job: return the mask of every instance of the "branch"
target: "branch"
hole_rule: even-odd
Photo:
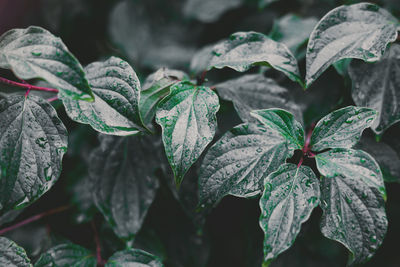
[[[94,238],[96,245],[96,252],[97,266],[99,266],[101,267],[105,265],[106,261],[102,258],[101,253],[101,248],[99,236],[95,225],[94,221],[92,221],[91,224],[94,234]]]
[[[44,87],[36,86],[29,84],[25,82],[21,83],[6,79],[7,78],[0,77],[0,83],[6,84],[23,88],[25,88],[29,90],[45,91],[50,92],[59,92],[59,90],[57,89]]]

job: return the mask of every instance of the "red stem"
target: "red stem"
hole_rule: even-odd
[[[6,233],[22,226],[38,220],[44,217],[57,213],[64,211],[70,208],[70,206],[69,205],[65,205],[42,213],[35,215],[20,222],[13,225],[0,230],[0,235],[2,235]]]
[[[297,166],[298,169],[301,165],[302,165],[304,157],[303,159],[303,156],[301,156],[300,160]]]
[[[50,102],[58,100],[58,97],[57,96],[47,99],[48,102]]]
[[[12,81],[2,77],[0,77],[0,82],[6,84],[19,87],[25,88],[29,90],[34,90],[52,92],[58,92],[58,89],[43,87],[36,86],[25,83],[23,83]]]
[[[316,125],[317,124],[313,123],[312,124],[307,134],[305,144],[302,150],[303,154],[306,155],[307,155],[309,151],[310,153],[310,144],[312,133]]]
[[[94,234],[94,238],[96,245],[96,252],[97,266],[104,266],[106,262],[105,261],[102,257],[101,254],[101,248],[99,236],[94,222],[93,220],[91,223]]]

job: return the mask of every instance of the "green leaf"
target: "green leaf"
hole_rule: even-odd
[[[59,97],[62,99],[70,98],[88,101],[93,101],[94,97],[92,93],[84,72],[79,62],[68,50],[62,41],[43,28],[31,26],[25,29],[14,29],[7,32],[0,36],[0,67],[12,70],[17,77],[25,80],[37,78],[44,79],[59,90]]]
[[[91,102],[66,99],[62,99],[67,113],[71,119],[81,123],[88,124],[94,129],[102,133],[117,135],[130,135],[138,133],[143,128],[139,112],[140,90],[140,83],[133,69],[128,63],[117,57],[112,57],[103,62],[96,62],[89,65],[84,69],[95,96],[95,101]]]
[[[39,260],[35,263],[34,267],[51,267],[55,266],[60,267],[64,266],[67,267],[97,267],[97,261],[93,253],[85,248],[71,243],[67,243],[65,244],[61,244],[51,248],[40,256]]]
[[[147,125],[151,123],[156,113],[156,109],[157,105],[161,99],[168,95],[171,86],[179,82],[180,80],[188,78],[186,74],[180,71],[162,68],[154,73],[148,76],[143,85],[141,93],[140,104],[140,111],[141,117],[145,125]]]
[[[159,160],[154,156],[157,152],[151,145],[154,140],[139,136],[123,137],[100,135],[100,147],[92,152],[90,160],[91,164],[89,168],[89,173],[92,180],[92,189],[94,201],[97,207],[102,213],[117,235],[121,238],[128,241],[132,240],[140,229],[148,210],[154,199],[159,185],[159,183],[154,173],[159,164]]]
[[[182,181],[185,174],[190,167],[199,157],[208,144],[211,142],[214,136],[217,124],[216,118],[216,114],[219,109],[219,101],[218,97],[210,88],[202,86],[196,86],[188,82],[182,82],[170,87],[171,93],[159,103],[156,116],[156,121],[162,128],[162,138],[164,145],[166,155],[174,173],[176,183],[178,187]]]
[[[320,196],[319,181],[310,167],[304,166],[298,167],[291,163],[287,163],[280,166],[278,170],[270,174],[265,180],[264,191],[260,201],[261,214],[260,221],[260,225],[265,234],[264,241],[264,262],[270,262],[280,254],[291,246],[299,232],[303,222],[307,221],[313,209],[318,205]]]
[[[32,265],[29,259],[26,254],[25,250],[12,241],[4,237],[0,237],[0,266],[15,267],[31,267]]]
[[[318,21],[315,17],[306,18],[302,18],[294,14],[290,13],[282,17],[275,21],[272,29],[269,35],[272,39],[278,42],[284,43],[290,50],[294,55],[298,54],[300,46],[302,46],[308,39],[311,33]]]
[[[199,178],[199,189],[200,205],[204,207],[214,205],[225,196],[229,194],[240,197],[250,197],[258,194],[262,191],[264,179],[272,172],[276,170],[280,165],[284,163],[286,158],[290,158],[293,154],[293,150],[289,150],[287,141],[276,131],[267,128],[263,125],[249,124],[242,124],[235,127],[228,132],[208,150],[200,169]]]
[[[211,51],[212,55],[208,64],[207,70],[214,68],[221,69],[225,67],[228,67],[239,72],[245,72],[253,66],[270,66],[273,68],[282,72],[292,80],[302,84],[302,80],[298,68],[297,61],[288,48],[284,44],[276,42],[263,34],[255,32],[238,32],[231,35],[228,40],[222,41],[216,44]]]
[[[333,177],[323,177],[321,183],[321,206],[323,213],[320,227],[323,235],[328,238],[342,243],[352,254],[349,260],[349,264],[360,264],[370,259],[382,243],[384,237],[387,229],[387,222],[383,199],[379,191],[375,188],[370,186],[356,176],[345,176],[340,175]]]
[[[310,37],[307,49],[306,60],[306,87],[308,87],[331,65],[335,62],[345,58],[357,58],[369,62],[378,61],[383,54],[388,43],[396,41],[397,35],[396,29],[397,19],[385,10],[373,4],[367,3],[353,4],[355,5],[337,7],[325,15],[319,22],[313,31]]]
[[[33,202],[50,189],[59,177],[61,170],[62,158],[67,148],[67,131],[61,121],[57,116],[55,109],[46,101],[38,97],[29,95],[26,99],[24,96],[12,96],[0,101],[0,204],[0,214],[12,209],[25,207]]]
[[[158,257],[139,249],[129,249],[117,252],[111,256],[105,266],[106,267],[160,267],[164,266],[161,261]]]
[[[344,178],[354,179],[378,190],[386,200],[386,192],[381,170],[377,162],[367,153],[361,150],[341,148],[335,148],[326,152],[315,155],[318,170],[319,170],[321,174],[328,178],[333,178],[337,176]]]
[[[342,76],[346,76],[348,74],[350,63],[352,62],[352,58],[345,58],[343,59],[342,59],[333,63],[333,65],[337,72]]]
[[[400,120],[400,109],[398,105],[400,101],[400,45],[397,44],[393,44],[380,61],[373,64],[364,63],[359,61],[355,61],[350,65],[349,74],[353,82],[352,95],[353,99],[357,106],[363,106],[372,108],[379,111],[378,118],[372,126],[371,126],[375,133],[381,135],[389,127]]]
[[[377,116],[377,112],[373,109],[361,107],[347,106],[349,107],[342,108],[331,113],[322,118],[317,124],[312,133],[310,145],[313,151],[320,151],[329,148],[350,148],[356,144],[360,139],[361,135],[364,130],[372,125]]]
[[[262,9],[274,2],[279,1],[277,0],[258,0],[258,6],[261,10]]]
[[[197,19],[202,22],[209,23],[217,21],[220,16],[227,11],[231,9],[236,8],[240,6],[244,0],[187,0],[184,5],[183,9],[183,13],[188,17],[193,17]]]
[[[232,101],[239,116],[244,122],[254,122],[258,121],[249,113],[254,110],[265,108],[281,108],[287,110],[296,115],[296,116],[301,122],[302,118],[302,112],[299,106],[295,103],[293,98],[287,89],[280,86],[273,80],[265,77],[261,74],[248,74],[235,79],[229,80],[219,84],[215,85],[218,92],[219,96],[226,100]]]
[[[261,123],[274,130],[288,141],[291,149],[302,149],[304,145],[304,131],[302,126],[299,122],[295,120],[294,116],[289,112],[282,109],[271,108],[271,109],[258,110],[252,111],[251,115],[258,119]]]

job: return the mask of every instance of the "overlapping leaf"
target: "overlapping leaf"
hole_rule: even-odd
[[[142,250],[136,249],[129,249],[117,252],[110,257],[105,266],[106,267],[123,267],[127,266],[136,267],[163,267],[161,260],[157,257],[153,255]]]
[[[0,101],[0,200],[0,214],[15,208],[20,208],[30,204],[51,188],[60,175],[62,158],[67,148],[67,132],[61,121],[57,116],[55,109],[46,101],[35,96],[12,96]]]
[[[265,180],[265,187],[264,192],[260,200],[261,215],[260,220],[260,225],[265,234],[264,243],[264,262],[269,263],[281,253],[286,250],[291,246],[300,230],[301,224],[308,219],[313,209],[318,205],[320,195],[319,182],[312,169],[306,166],[299,166],[289,163],[280,166],[278,170],[270,174]]]
[[[80,101],[68,99],[62,99],[67,113],[73,120],[83,123],[88,124],[96,130],[102,133],[117,135],[129,135],[136,134],[142,128],[142,124],[139,112],[140,90],[140,83],[133,69],[128,63],[117,57],[112,57],[103,62],[96,62],[89,65],[85,68],[86,75],[92,88],[95,98],[95,102]]]
[[[97,261],[93,253],[85,248],[71,243],[64,243],[51,248],[47,252],[43,253],[33,267],[50,267],[57,266],[90,267],[97,267]]]
[[[25,29],[14,29],[7,32],[0,37],[0,67],[12,70],[17,77],[27,80],[37,78],[44,79],[53,86],[59,89],[59,97],[63,99],[69,98],[89,101],[93,101],[94,98],[82,67],[79,62],[68,50],[61,40],[43,28],[31,26]]]
[[[216,128],[216,113],[219,109],[219,102],[218,97],[210,88],[202,86],[196,86],[188,82],[182,82],[175,85],[170,88],[170,94],[161,101],[158,106],[156,116],[156,121],[162,128],[162,138],[167,157],[174,173],[176,184],[179,186],[185,174],[190,167],[198,158],[206,147],[212,140],[214,136]]]
[[[314,151],[320,151],[329,148],[350,148],[360,140],[361,135],[364,130],[372,125],[378,113],[373,109],[361,107],[349,106],[335,111],[329,114],[320,120],[313,131],[310,145]]]
[[[397,35],[397,19],[385,10],[373,4],[367,3],[354,4],[354,5],[338,7],[332,10],[321,19],[313,31],[310,37],[307,49],[306,60],[306,85],[307,87],[314,81],[331,65],[338,60],[346,58],[357,58],[369,62],[378,61],[383,54],[388,43],[396,41]]]
[[[352,95],[353,99],[357,106],[363,106],[372,108],[379,111],[378,118],[372,126],[372,129],[378,134],[383,134],[384,131],[392,125],[400,120],[400,109],[398,104],[400,103],[400,45],[394,43],[389,50],[385,54],[383,58],[379,62],[372,64],[365,63],[358,61],[353,61],[349,69],[349,74],[353,82]]]
[[[94,150],[91,156],[91,164],[89,170],[93,186],[93,197],[96,205],[119,237],[126,240],[131,240],[140,229],[148,210],[154,199],[159,183],[153,172],[160,165],[153,147],[149,146],[153,141],[152,139],[148,140],[141,136],[121,137],[106,136],[102,135],[100,139],[101,144],[100,148]]]
[[[0,237],[0,266],[15,267],[31,267],[32,265],[29,259],[26,254],[25,250],[12,241],[4,237]]]

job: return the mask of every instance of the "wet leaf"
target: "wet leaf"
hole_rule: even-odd
[[[373,4],[367,3],[353,4],[355,5],[337,7],[325,15],[319,22],[311,34],[307,48],[306,61],[306,86],[308,87],[331,65],[338,60],[346,58],[354,58],[361,59],[367,62],[371,62],[379,60],[385,51],[387,44],[396,40],[397,36],[396,24],[398,20],[385,10]]]
[[[143,121],[146,126],[151,123],[156,113],[156,109],[157,105],[161,99],[168,95],[171,86],[181,81],[180,80],[188,78],[186,74],[180,71],[163,68],[148,76],[143,85],[141,93],[140,104],[140,113]]]
[[[384,131],[392,125],[400,120],[400,108],[397,106],[400,101],[400,45],[396,44],[393,44],[380,61],[372,64],[364,63],[359,61],[355,61],[350,65],[349,74],[353,82],[352,95],[353,99],[357,106],[365,106],[379,111],[378,118],[371,127],[376,134],[383,134]]]
[[[226,100],[232,101],[239,116],[244,122],[254,122],[258,121],[249,113],[253,110],[268,108],[281,108],[289,111],[294,114],[299,121],[302,121],[302,112],[299,106],[294,101],[293,97],[287,89],[280,86],[273,80],[265,77],[261,74],[250,74],[215,85],[218,92],[219,96]]]
[[[347,106],[349,107],[342,108],[331,113],[322,118],[317,124],[312,133],[310,145],[313,151],[320,151],[329,148],[350,148],[356,144],[360,139],[363,131],[372,125],[377,116],[377,112],[373,109],[361,107]]]
[[[307,221],[313,209],[318,205],[320,196],[319,182],[312,169],[306,166],[300,166],[299,168],[294,164],[288,163],[280,166],[278,170],[270,174],[264,181],[264,191],[260,201],[261,214],[260,221],[260,226],[263,230],[265,234],[264,241],[264,262],[269,263],[280,254],[292,245],[301,228],[303,222]]]
[[[349,264],[359,264],[369,260],[380,246],[386,233],[388,223],[384,207],[384,201],[379,191],[375,188],[370,186],[361,179],[356,176],[344,176],[340,175],[333,177],[323,177],[321,183],[321,206],[323,213],[320,227],[323,235],[328,238],[342,243],[351,253],[349,260]]]
[[[32,265],[29,259],[26,254],[25,250],[12,241],[4,237],[0,237],[0,266],[15,267],[31,267]]]
[[[105,266],[106,267],[128,267],[126,266],[135,267],[162,267],[164,266],[161,261],[158,257],[139,249],[128,249],[126,250],[117,252],[110,257]]]
[[[141,136],[119,137],[100,135],[100,147],[93,151],[91,155],[91,164],[89,170],[89,174],[92,180],[93,190],[93,196],[96,206],[103,214],[105,218],[119,237],[127,241],[132,240],[140,229],[148,210],[154,199],[159,185],[159,183],[154,173],[159,164],[159,160],[155,157],[156,151],[151,147],[152,139],[147,139]]]
[[[162,138],[164,145],[166,155],[174,173],[176,183],[178,187],[182,181],[185,174],[190,167],[199,157],[208,144],[211,142],[214,136],[217,124],[216,119],[216,114],[219,109],[219,101],[218,97],[210,88],[202,86],[196,86],[188,82],[182,82],[170,87],[170,94],[161,101],[157,108],[156,121],[162,128]]]
[[[289,150],[287,141],[277,132],[263,125],[249,124],[241,124],[228,132],[208,150],[200,169],[199,178],[199,189],[200,203],[201,207],[214,205],[226,195],[232,195],[240,197],[250,197],[259,194],[263,188],[263,182],[266,177],[284,163],[286,158],[290,158],[293,154],[293,150]]]
[[[284,44],[276,42],[263,34],[255,32],[238,32],[231,35],[228,40],[221,41],[214,46],[211,52],[212,56],[206,70],[209,70],[213,68],[221,69],[225,67],[228,67],[239,72],[245,72],[253,66],[269,66],[282,72],[292,80],[302,84],[298,67],[297,61],[288,48]]]
[[[61,170],[61,164],[62,158],[67,149],[67,131],[61,121],[57,116],[55,109],[46,101],[38,97],[29,95],[26,99],[24,96],[13,96],[0,101],[0,197],[0,214],[12,209],[25,207],[33,202],[50,189],[59,177]]]
[[[17,77],[26,80],[37,78],[43,79],[59,90],[59,97],[62,99],[70,98],[88,101],[93,101],[94,98],[82,67],[79,62],[68,50],[62,41],[43,28],[31,26],[25,29],[14,29],[7,32],[0,37],[0,67],[12,70]]]
[[[318,170],[327,178],[332,178],[340,175],[343,178],[350,178],[363,183],[381,192],[382,196],[386,199],[386,192],[381,170],[377,162],[367,153],[361,150],[341,148],[335,148],[323,153],[318,154],[315,156]]]
[[[251,111],[251,115],[258,119],[261,123],[274,130],[288,141],[291,149],[302,149],[304,144],[304,131],[302,126],[294,117],[291,113],[283,109],[271,108],[272,109],[256,110],[252,112]]]
[[[61,244],[51,248],[40,256],[39,260],[35,263],[34,267],[70,266],[75,267],[97,267],[97,261],[93,253],[85,248],[71,243],[67,243],[65,244]]]
[[[237,7],[242,4],[243,0],[186,0],[183,10],[185,16],[195,18],[200,21],[207,23],[215,22],[222,14],[229,10]]]
[[[139,112],[140,90],[140,83],[133,69],[128,63],[117,57],[112,57],[103,62],[95,62],[89,65],[85,68],[86,76],[92,88],[95,98],[95,102],[80,101],[68,99],[63,99],[63,101],[66,111],[70,118],[81,123],[88,124],[97,131],[103,133],[122,136],[136,134],[143,128]]]

